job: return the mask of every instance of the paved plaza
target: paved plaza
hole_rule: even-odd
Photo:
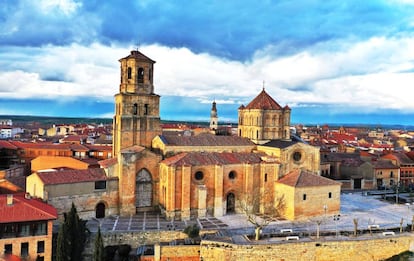
[[[398,204],[381,200],[381,196],[365,196],[365,194],[360,192],[354,193],[342,193],[341,198],[341,209],[339,218],[334,219],[332,215],[325,215],[304,220],[294,221],[295,222],[285,220],[273,222],[266,227],[265,231],[278,231],[281,229],[290,229],[300,232],[312,232],[316,230],[317,222],[321,221],[322,223],[320,227],[321,231],[353,231],[354,225],[353,220],[358,219],[358,229],[366,229],[371,225],[378,225],[379,228],[384,229],[399,227],[402,218],[403,220],[403,226],[410,224],[414,213],[414,205],[408,204]],[[158,212],[145,212],[127,217],[111,216],[101,219],[93,219],[88,221],[88,226],[91,232],[96,232],[99,224],[102,231],[137,231],[160,230],[182,230],[189,225],[196,224],[203,229],[211,230],[215,229],[225,231],[239,232],[253,231],[253,225],[248,222],[243,214],[227,215],[219,218],[211,217],[202,218],[188,221],[169,221],[165,219]]]

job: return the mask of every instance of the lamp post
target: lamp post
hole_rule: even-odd
[[[336,237],[338,237],[338,226],[337,224],[340,219],[340,214],[336,214],[338,215],[334,215],[333,219],[335,223]]]

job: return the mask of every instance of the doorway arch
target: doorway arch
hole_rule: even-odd
[[[104,218],[105,216],[105,211],[106,207],[104,203],[101,202],[96,205],[95,213],[95,217],[98,218]]]
[[[226,214],[234,214],[235,212],[235,197],[234,193],[231,192],[227,194],[226,201],[227,205],[226,203]]]
[[[136,189],[135,193],[136,199],[136,206],[137,208],[148,207],[152,206],[152,179],[151,175],[149,171],[145,169],[142,169],[137,173],[136,178]]]

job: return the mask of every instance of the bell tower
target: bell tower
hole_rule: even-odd
[[[218,126],[218,117],[216,103],[217,102],[213,101],[212,106],[211,112],[210,115],[210,130],[215,131],[217,130]]]
[[[160,135],[162,130],[160,124],[159,107],[160,95],[154,94],[153,75],[155,62],[137,50],[133,50],[127,57],[120,59],[121,79],[119,93],[115,95],[115,114],[113,122],[113,155],[116,157],[122,149],[137,145],[150,149],[152,140],[155,136]]]

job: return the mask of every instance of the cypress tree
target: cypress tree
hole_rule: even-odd
[[[66,226],[65,223],[62,223],[59,228],[57,242],[56,257],[56,261],[69,261],[69,256],[70,252],[68,252],[68,246]]]
[[[104,246],[102,237],[100,227],[98,229],[97,235],[95,241],[94,253],[93,258],[94,261],[104,261]]]
[[[57,259],[57,261],[80,261],[83,259],[82,255],[84,247],[86,241],[87,231],[86,222],[79,218],[75,205],[72,202],[72,206],[70,212],[64,214],[64,222],[61,226],[58,236],[57,255],[61,259]]]

